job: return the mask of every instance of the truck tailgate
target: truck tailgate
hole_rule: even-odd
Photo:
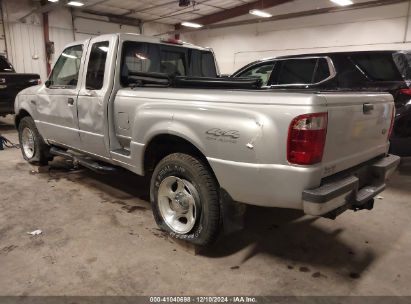
[[[356,92],[348,93],[342,93],[327,93],[319,94],[327,100],[328,116],[328,127],[323,159],[323,171],[322,176],[325,177],[349,168],[378,156],[384,154],[388,151],[389,143],[389,132],[394,109],[393,97],[389,94],[371,93],[360,93]]]

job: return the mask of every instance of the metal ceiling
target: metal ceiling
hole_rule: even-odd
[[[235,7],[257,1],[255,0],[197,0],[193,2],[194,4],[187,7],[179,7],[178,0],[142,0],[138,1],[132,0],[90,0],[88,1],[83,1],[87,4],[81,10],[85,12],[96,13],[102,15],[106,14],[138,19],[144,22],[156,22],[168,24],[176,24],[181,22],[200,18],[201,17],[231,9]]]
[[[191,0],[191,5],[184,7],[179,7],[179,0],[77,0],[84,2],[84,6],[72,10],[106,17],[112,22],[139,26],[143,23],[152,22],[175,25],[177,32],[189,31],[193,29],[183,29],[178,25],[183,21],[192,21],[204,25],[204,29],[238,25],[259,22],[263,22],[320,14],[329,10],[333,11],[346,10],[385,5],[406,1],[407,0],[355,0],[353,5],[346,7],[340,7],[327,0],[306,0],[302,1],[288,0]],[[68,0],[60,0],[56,2],[51,2],[44,0],[31,0],[38,3],[41,1],[42,5],[22,17],[21,20],[34,13],[47,13],[59,7],[67,7]],[[247,13],[251,9],[266,9],[274,15],[270,18],[254,18]]]

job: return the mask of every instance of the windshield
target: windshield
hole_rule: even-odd
[[[13,72],[14,72],[14,68],[13,67],[8,61],[5,57],[1,56],[0,57],[0,72],[8,73]]]
[[[393,58],[404,80],[411,80],[411,53],[407,51],[400,51],[393,54]]]

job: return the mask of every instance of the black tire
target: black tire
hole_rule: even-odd
[[[190,155],[179,153],[175,153],[167,156],[160,161],[156,167],[151,178],[150,191],[150,198],[153,208],[153,212],[157,225],[163,230],[169,233],[172,237],[190,242],[197,245],[204,246],[211,244],[217,237],[220,230],[220,215],[219,186],[209,168],[200,160]],[[200,198],[197,203],[199,212],[196,217],[195,223],[193,227],[189,232],[184,234],[178,233],[172,230],[161,215],[158,198],[159,187],[163,180],[173,176],[188,181],[195,189],[196,197]]]
[[[31,117],[28,116],[23,118],[20,122],[18,126],[20,147],[22,152],[23,158],[30,163],[40,165],[47,165],[48,161],[52,159],[52,157],[49,152],[50,147],[47,145],[42,137],[39,133],[34,121]],[[23,132],[27,128],[32,132],[34,141],[34,153],[32,156],[25,153],[22,140]]]

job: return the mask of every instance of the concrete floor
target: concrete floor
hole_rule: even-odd
[[[372,211],[346,212],[335,221],[304,216],[298,211],[251,207],[247,210],[245,231],[225,237],[211,248],[199,255],[191,254],[165,236],[156,226],[150,210],[147,181],[128,173],[111,176],[100,176],[86,170],[66,172],[62,169],[40,174],[32,171],[32,167],[23,160],[19,150],[8,149],[0,153],[0,295],[274,295],[411,295],[410,283],[411,279],[411,160],[405,160]],[[15,141],[17,137],[9,118],[0,120],[0,133]],[[44,234],[33,237],[26,233],[40,228]]]

